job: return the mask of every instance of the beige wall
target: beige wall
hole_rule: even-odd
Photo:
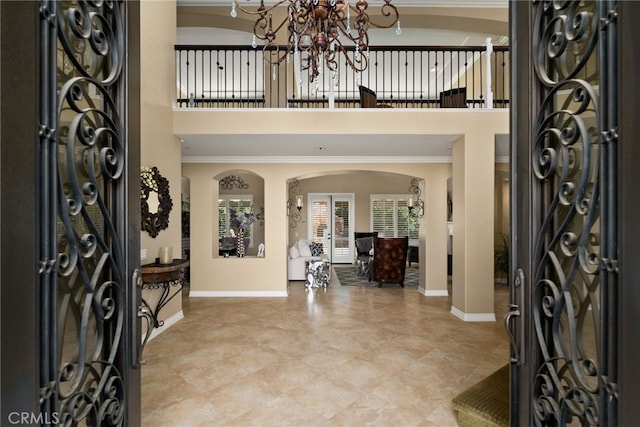
[[[169,181],[174,207],[171,213],[169,228],[154,239],[142,232],[141,247],[148,251],[148,259],[142,262],[152,262],[161,246],[171,246],[179,253],[181,232],[180,221],[180,145],[173,135],[199,133],[208,134],[250,132],[258,136],[267,133],[323,133],[330,137],[332,132],[341,134],[378,133],[392,135],[409,133],[454,135],[464,142],[459,150],[465,153],[469,148],[469,141],[492,150],[495,133],[508,133],[508,111],[493,112],[417,111],[352,111],[348,112],[256,111],[171,111],[174,83],[173,56],[176,22],[183,22],[194,16],[177,18],[176,1],[141,1],[141,96],[142,166],[156,166]],[[287,286],[286,276],[287,218],[284,213],[287,197],[287,179],[308,177],[312,174],[330,175],[347,170],[396,173],[421,179],[425,199],[446,200],[446,180],[451,174],[451,166],[421,163],[409,164],[254,164],[228,165],[212,164],[184,164],[184,175],[191,180],[192,284],[194,290],[209,291],[256,292],[263,295],[285,295]],[[236,168],[250,170],[265,179],[265,258],[221,259],[213,257],[217,243],[213,238],[212,213],[215,203],[214,177]],[[446,242],[446,203],[428,203],[420,239],[420,252],[427,260],[421,264],[421,284],[427,294],[432,290],[436,295],[446,287],[446,252],[441,251]],[[437,27],[492,33],[507,33],[507,10],[467,10],[459,8],[429,8],[408,11],[403,18],[403,26],[422,27],[427,20]],[[474,255],[476,251],[491,253],[473,236],[469,243],[465,241],[454,246],[455,265],[463,261],[465,274],[453,279],[466,283],[460,289],[464,295],[459,310],[483,313],[493,311],[493,301],[479,297],[480,304],[470,304],[477,294],[469,291],[478,287],[478,295],[489,286],[484,269],[479,267],[486,259]],[[493,196],[493,186],[474,185],[474,178],[486,179],[486,174],[475,169],[467,153],[464,168],[471,167],[466,176],[467,182],[461,188],[474,191],[453,197],[464,206]],[[493,234],[493,227],[486,227],[483,221],[493,224],[493,204],[480,203],[473,216],[464,211],[459,216],[463,227],[483,227]],[[161,312],[161,319],[181,312],[181,300],[179,296]],[[216,25],[227,28],[238,28],[238,20],[230,20],[226,7]],[[211,17],[198,8],[199,25],[210,26]],[[477,272],[482,280],[467,285],[466,279]],[[322,127],[323,123],[336,124],[330,131]],[[481,165],[493,174],[493,168],[482,161]],[[246,129],[246,123],[252,123],[251,129]],[[250,30],[250,21],[244,24]]]
[[[496,244],[501,243],[501,235],[510,235],[510,204],[509,181],[509,163],[497,163],[495,166],[496,170],[495,175],[495,226]]]
[[[508,134],[508,111],[504,110],[382,110],[264,111],[174,111],[174,131],[178,134],[210,134],[214,143],[216,134],[248,133],[257,139],[264,134],[280,134],[284,128],[295,134],[323,134],[330,138],[338,135],[378,133],[392,136],[400,134],[440,134],[458,138],[453,147],[453,165],[425,163],[330,164],[316,163],[294,164],[241,164],[227,165],[215,163],[183,164],[183,172],[191,181],[192,207],[192,228],[201,227],[201,232],[192,232],[192,289],[204,295],[250,294],[285,295],[287,291],[286,258],[289,237],[286,213],[287,181],[292,178],[302,179],[351,171],[374,171],[413,176],[424,182],[423,195],[429,203],[420,229],[421,287],[427,295],[440,295],[446,291],[446,200],[447,180],[453,173],[454,233],[453,255],[454,263],[453,313],[469,320],[488,320],[493,314],[493,269],[494,205],[486,200],[494,200],[495,134]],[[214,259],[210,254],[217,243],[212,237],[213,178],[226,170],[238,168],[252,171],[265,179],[266,259]],[[329,129],[326,122],[335,124]],[[244,123],[253,123],[249,129]],[[425,147],[429,139],[425,135]]]
[[[420,285],[425,293],[441,294],[447,290],[446,263],[446,183],[451,171],[449,164],[273,164],[239,164],[234,167],[255,172],[265,179],[265,258],[246,257],[242,258],[221,258],[213,255],[211,248],[217,249],[217,239],[213,223],[217,225],[217,183],[215,177],[229,169],[229,165],[210,163],[199,164],[185,163],[183,167],[183,174],[190,179],[192,200],[191,207],[191,253],[192,257],[191,272],[191,290],[195,295],[208,296],[243,295],[268,296],[283,296],[287,294],[288,281],[286,273],[289,225],[286,214],[287,182],[290,178],[311,175],[332,175],[349,170],[359,175],[375,171],[387,174],[408,174],[426,182],[423,191],[426,200],[441,200],[441,202],[426,203],[425,217],[421,220],[420,235]]]
[[[173,117],[172,105],[174,94],[172,90],[175,86],[174,69],[174,56],[176,9],[176,2],[169,0],[161,1],[141,1],[141,56],[140,61],[141,75],[145,77],[140,79],[141,93],[141,167],[156,166],[163,177],[168,178],[173,207],[170,213],[169,227],[161,231],[156,238],[152,238],[145,232],[141,232],[141,249],[147,249],[147,259],[141,260],[141,264],[152,263],[158,255],[159,248],[163,246],[172,246],[174,258],[180,257],[181,239],[181,181],[180,144],[174,135],[172,123]],[[181,295],[177,295],[160,313],[160,319],[164,320],[174,315],[180,315],[182,308]],[[152,306],[159,296],[158,292],[145,290],[143,296]]]
[[[342,170],[330,175],[300,179],[297,194],[303,195],[305,202],[309,193],[329,194],[334,193],[353,193],[355,198],[354,208],[354,222],[352,226],[352,231],[370,231],[370,194],[410,194],[409,189],[412,176],[404,174],[392,174],[375,171],[348,171]],[[308,238],[308,224],[306,216],[307,208],[301,210],[302,220],[296,227],[289,229],[289,243],[301,238]]]

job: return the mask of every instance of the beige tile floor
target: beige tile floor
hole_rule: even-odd
[[[496,322],[463,322],[450,313],[451,297],[424,297],[413,287],[341,287],[334,276],[327,290],[318,289],[306,290],[303,282],[290,282],[290,295],[286,298],[184,298],[185,318],[147,344],[144,357],[142,397],[142,426],[169,426],[456,426],[455,416],[451,409],[451,398],[508,362],[508,342],[501,320],[507,308],[508,290],[504,285],[496,285]]]

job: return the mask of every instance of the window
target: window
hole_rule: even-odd
[[[221,195],[218,200],[218,214],[219,212],[218,220],[219,224],[218,229],[218,236],[219,240],[225,237],[230,237],[235,233],[235,229],[232,235],[230,220],[230,211],[233,210],[239,211],[247,213],[251,212],[253,203],[253,195]],[[245,237],[250,239],[249,244],[251,247],[253,244],[253,223],[246,232]]]
[[[408,236],[410,241],[417,242],[419,235],[419,225],[416,211],[410,213],[408,207],[409,195],[374,195],[371,195],[371,217],[372,231],[376,231],[381,235],[388,237],[403,237]]]

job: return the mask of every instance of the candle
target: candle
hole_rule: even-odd
[[[159,250],[159,260],[160,264],[171,264],[173,260],[172,252],[172,248],[167,246],[168,247],[161,247]]]

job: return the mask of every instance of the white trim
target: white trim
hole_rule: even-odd
[[[447,297],[450,295],[449,294],[448,290],[426,290],[425,288],[419,287],[419,292],[423,295],[429,297]]]
[[[495,313],[465,313],[452,305],[451,309],[451,313],[455,316],[465,321],[472,322],[495,322],[496,320]]]
[[[397,163],[409,163],[413,164],[422,163],[452,163],[452,156],[397,156],[393,157],[381,156],[182,156],[181,163],[256,163],[263,164],[292,163],[307,163],[316,164],[335,163],[340,164],[347,163],[351,164],[374,163],[382,164]]]
[[[189,291],[189,297],[204,297],[208,298],[227,297],[288,297],[288,291]]]
[[[154,328],[149,337],[149,341],[150,341],[165,331],[179,321],[185,317],[182,309],[168,318],[164,320],[163,326],[158,328]]]

